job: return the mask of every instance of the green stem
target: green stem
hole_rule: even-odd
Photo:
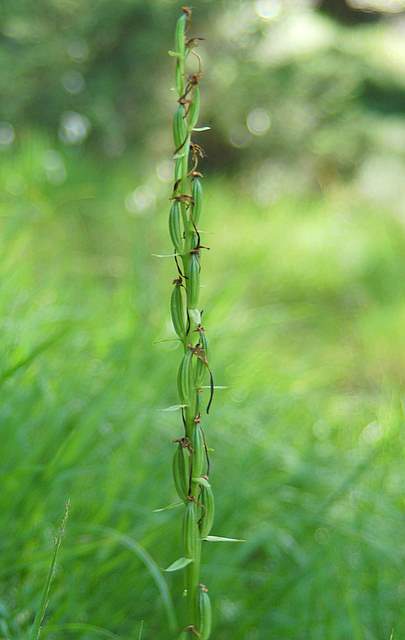
[[[181,260],[185,283],[182,276],[173,282],[186,298],[187,318],[187,327],[183,330],[181,318],[185,316],[182,304],[182,294],[175,299],[178,304],[172,312],[173,325],[183,343],[184,353],[178,376],[178,384],[181,403],[185,406],[184,415],[185,437],[179,438],[174,464],[176,488],[185,505],[183,526],[184,546],[184,556],[193,560],[185,567],[186,611],[184,630],[188,638],[190,632],[204,640],[208,640],[210,630],[204,622],[204,608],[201,604],[202,589],[207,600],[206,588],[200,586],[201,548],[202,530],[206,536],[208,524],[207,507],[201,506],[204,495],[204,481],[207,485],[208,469],[204,436],[200,426],[200,389],[205,372],[208,368],[205,332],[200,323],[200,312],[197,308],[200,282],[199,267],[200,246],[196,244],[199,237],[193,222],[193,192],[192,179],[202,176],[196,170],[197,161],[193,156],[192,173],[189,167],[192,130],[198,118],[200,98],[198,85],[200,73],[191,75],[186,82],[185,63],[188,53],[185,29],[191,10],[183,6],[183,14],[176,24],[176,83],[179,105],[173,123],[174,140],[177,151],[174,197],[179,202],[184,239]],[[201,188],[198,192],[198,213],[201,207]]]

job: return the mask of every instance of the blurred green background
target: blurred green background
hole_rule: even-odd
[[[214,534],[246,538],[244,545],[206,544],[202,574],[214,601],[214,640],[398,640],[405,637],[405,497],[403,389],[405,368],[405,17],[403,0],[265,0],[251,1],[195,0],[193,32],[206,38],[198,48],[204,64],[202,124],[213,128],[197,139],[206,147],[204,233],[203,305],[216,383],[228,388],[217,392],[206,428],[214,459],[213,484],[218,505]],[[152,256],[171,252],[166,225],[172,168],[173,60],[168,56],[180,3],[169,0],[137,1],[22,0],[2,4],[0,31],[0,284],[0,422],[1,426],[0,555],[0,639],[25,639],[38,607],[52,552],[54,535],[69,497],[72,505],[42,634],[43,639],[166,639],[182,595],[181,575],[160,572],[180,555],[180,510],[153,511],[176,500],[171,475],[172,442],[180,433],[179,414],[161,410],[177,402],[175,376],[180,351],[164,339],[172,337],[168,304],[174,270],[172,262]]]

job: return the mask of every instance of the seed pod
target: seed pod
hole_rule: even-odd
[[[176,65],[175,77],[176,79],[176,86],[177,92],[179,95],[183,94],[184,88],[184,71],[178,62]]]
[[[175,162],[175,169],[174,171],[175,183],[178,184],[182,177],[182,169],[183,165],[182,158],[177,158]]]
[[[202,197],[203,193],[201,181],[198,177],[195,177],[192,182],[192,194],[193,204],[192,215],[194,223],[197,227],[199,222],[202,206]]]
[[[176,150],[178,149],[183,145],[186,139],[187,135],[187,125],[184,117],[185,115],[185,111],[183,106],[179,105],[175,112],[173,119],[173,137]]]
[[[186,557],[193,559],[197,557],[198,548],[200,537],[197,521],[197,508],[194,501],[187,501],[183,522],[183,540],[185,553]]]
[[[200,587],[198,597],[199,625],[200,640],[208,640],[211,633],[212,621],[212,613],[210,599],[208,594],[208,590],[202,584]]]
[[[184,355],[179,367],[177,381],[178,387],[178,391],[180,399],[183,404],[188,405],[191,403],[191,397],[193,386],[193,381],[192,362],[193,352],[189,348]]]
[[[183,243],[181,221],[181,216],[180,205],[178,201],[174,201],[171,207],[169,215],[169,231],[172,242],[176,253],[181,254],[183,250]]]
[[[201,476],[203,474],[205,462],[205,449],[204,438],[201,427],[197,422],[193,431],[192,440],[192,476],[196,478]]]
[[[201,325],[199,328],[199,341],[201,346],[204,351],[205,356],[208,360],[208,342],[204,328]]]
[[[186,280],[187,300],[187,305],[189,309],[194,309],[198,306],[200,283],[200,264],[199,257],[198,253],[191,253],[190,256],[188,279]]]
[[[184,340],[186,334],[185,319],[185,313],[183,301],[183,297],[181,284],[176,280],[172,293],[171,298],[171,306],[170,304],[172,322],[176,333],[180,339]]]
[[[206,372],[207,371],[206,366],[203,361],[200,357],[198,357],[196,362],[195,373],[195,383],[197,388],[200,388],[202,386]]]
[[[176,449],[173,460],[173,474],[175,486],[178,494],[182,500],[186,501],[189,491],[190,482],[191,460],[190,453],[187,445],[187,441],[184,437],[179,443]]]
[[[212,528],[215,512],[215,506],[213,493],[210,485],[203,485],[201,488],[201,492],[200,499],[202,510],[202,514],[199,523],[200,533],[202,538],[208,536]]]
[[[175,51],[183,57],[185,53],[185,33],[186,23],[187,17],[185,13],[177,20],[175,32]]]
[[[198,84],[194,86],[192,102],[190,106],[188,115],[189,117],[189,130],[191,131],[196,125],[198,121],[200,108],[200,92]]]
[[[196,354],[195,379],[195,384],[197,388],[201,387],[203,383],[204,379],[206,373],[208,368],[207,357],[207,348],[208,346],[204,331],[202,328],[197,330],[199,330],[200,336],[199,341],[200,345]]]

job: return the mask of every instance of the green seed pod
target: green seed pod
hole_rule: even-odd
[[[215,506],[213,493],[210,485],[203,485],[201,488],[200,503],[201,501],[202,514],[199,523],[200,533],[202,538],[208,536],[212,528],[215,512]]]
[[[199,327],[199,341],[201,346],[204,351],[205,356],[208,360],[208,341],[203,327]]]
[[[180,181],[182,177],[182,173],[183,165],[182,158],[178,158],[175,162],[175,169],[174,173],[175,177],[175,181],[177,184],[179,180]]]
[[[205,376],[206,376],[207,368],[205,352],[202,348],[195,348],[195,355],[196,359],[194,376],[195,378],[195,385],[197,389],[201,388],[203,384]]]
[[[203,193],[201,181],[198,177],[195,177],[192,182],[192,194],[193,204],[192,215],[194,223],[197,227],[199,222],[201,213],[202,205],[202,199]]]
[[[171,315],[173,326],[177,335],[180,339],[184,340],[186,334],[185,317],[185,313],[183,301],[183,296],[182,291],[181,282],[176,280],[172,293],[171,298]]]
[[[191,458],[186,439],[182,439],[177,446],[173,461],[173,474],[175,486],[178,494],[182,500],[186,501],[189,492],[191,464]]]
[[[201,358],[197,358],[195,369],[195,384],[197,388],[200,388],[203,384],[205,376],[207,370],[205,365]]]
[[[193,97],[192,102],[190,106],[188,115],[189,123],[189,130],[191,131],[196,125],[198,121],[200,108],[200,92],[198,84],[196,84],[193,91]]]
[[[175,51],[183,57],[185,53],[185,34],[186,22],[187,18],[185,13],[177,20],[175,32]]]
[[[191,253],[190,258],[188,275],[188,279],[186,281],[187,301],[187,305],[189,309],[195,309],[198,305],[200,285],[200,262],[198,253]]]
[[[177,94],[182,95],[184,91],[184,72],[183,65],[180,65],[177,61],[176,68],[175,76],[176,80],[176,84]]]
[[[196,478],[200,477],[204,471],[206,458],[205,449],[204,438],[201,427],[197,422],[193,431],[192,440],[192,476]]]
[[[200,640],[208,640],[210,636],[211,632],[212,622],[212,613],[210,600],[207,589],[202,584],[200,587],[198,597],[199,625]]]
[[[178,387],[178,391],[180,399],[183,404],[187,405],[191,404],[191,396],[193,389],[193,379],[192,362],[193,352],[188,348],[184,355],[179,368],[178,373],[177,381]]]
[[[194,501],[189,501],[186,505],[183,522],[183,540],[185,553],[186,557],[193,559],[197,557],[198,548],[200,537],[197,521],[197,508]]]
[[[183,243],[181,221],[181,216],[180,205],[178,201],[174,201],[171,207],[169,215],[169,231],[171,239],[173,243],[174,247],[176,253],[181,254],[183,250]]]
[[[200,351],[196,359],[195,376],[195,383],[197,388],[201,387],[203,383],[208,369],[207,365],[208,357],[208,343],[205,332],[203,327],[199,326],[197,329],[199,333],[199,337]]]
[[[187,136],[187,126],[185,118],[185,111],[183,106],[179,105],[175,112],[173,119],[173,135],[174,143],[177,150],[184,144]]]

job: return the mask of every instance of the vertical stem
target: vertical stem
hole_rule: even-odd
[[[197,171],[198,158],[203,156],[202,149],[191,142],[192,131],[198,119],[200,97],[199,90],[200,70],[186,78],[185,65],[187,57],[196,40],[187,41],[186,28],[191,16],[191,9],[183,6],[183,14],[177,21],[175,38],[176,82],[178,105],[173,122],[173,132],[176,151],[175,178],[173,198],[178,208],[171,209],[173,214],[182,218],[171,218],[169,223],[177,257],[182,246],[181,260],[182,272],[174,281],[175,288],[171,308],[173,326],[183,345],[183,355],[178,374],[178,389],[183,412],[184,435],[176,441],[178,445],[174,460],[173,469],[177,492],[185,505],[183,520],[183,534],[184,556],[192,561],[185,567],[186,613],[184,632],[204,640],[208,640],[211,628],[210,605],[206,587],[200,583],[201,547],[202,539],[208,535],[213,519],[213,497],[208,478],[209,465],[207,459],[207,451],[201,424],[200,398],[204,379],[210,371],[207,358],[207,343],[198,305],[200,282],[200,241],[193,213],[200,215],[202,192],[200,181],[202,174]],[[189,161],[190,151],[192,158],[191,171]],[[187,304],[184,310],[183,301]]]

